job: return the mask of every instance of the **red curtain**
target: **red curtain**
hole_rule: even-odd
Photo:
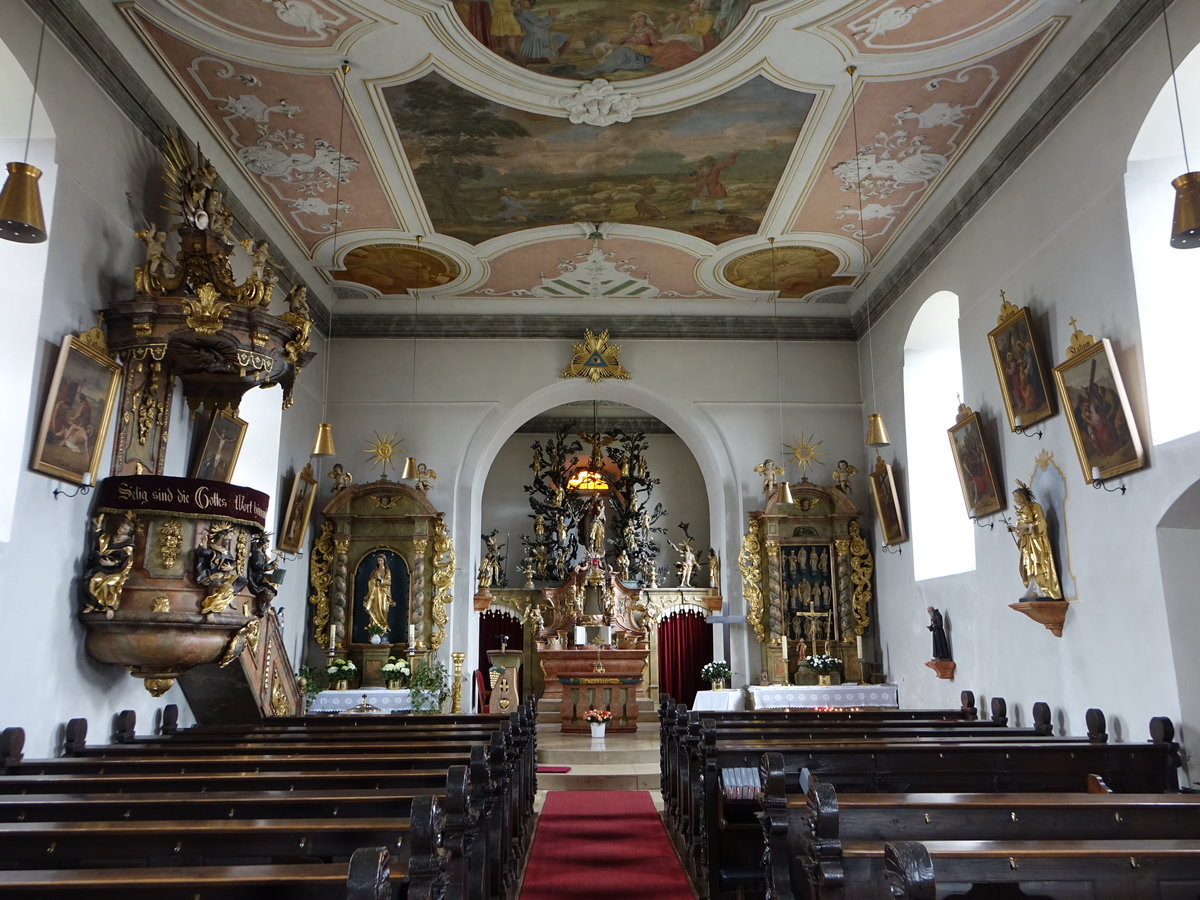
[[[666,694],[689,707],[693,704],[697,691],[707,687],[701,680],[700,669],[712,659],[712,636],[704,616],[697,612],[686,611],[672,615],[661,622],[658,628],[658,674],[660,694]]]
[[[501,636],[508,636],[508,650],[520,651],[524,649],[524,626],[519,620],[505,612],[498,610],[488,610],[480,615],[479,626],[479,655],[477,668],[486,673],[490,666],[487,651],[501,649]]]

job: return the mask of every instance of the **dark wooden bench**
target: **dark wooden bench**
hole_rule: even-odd
[[[357,849],[349,864],[339,863],[184,867],[180,866],[123,868],[27,870],[0,872],[0,884],[5,895],[98,898],[152,898],[158,900],[276,900],[281,897],[297,900],[379,900],[383,898],[406,898],[410,900],[435,900],[439,887],[435,881],[427,887],[424,881],[410,882],[407,871],[395,870],[386,847]]]
[[[1036,793],[955,793],[839,794],[832,785],[814,780],[805,795],[785,794],[782,774],[764,757],[761,823],[764,878],[768,895],[781,900],[837,893],[845,874],[844,846],[873,842],[879,852],[888,841],[989,840],[1058,841],[1067,840],[1140,840],[1179,838],[1200,839],[1200,794]]]
[[[839,791],[900,792],[924,791],[975,792],[1068,792],[1085,790],[1089,774],[1095,773],[1118,791],[1156,793],[1178,790],[1179,751],[1169,721],[1156,718],[1151,724],[1152,741],[1141,744],[1112,744],[1095,740],[1035,736],[1016,742],[977,737],[956,739],[911,737],[802,742],[776,738],[744,743],[724,743],[714,728],[705,723],[700,774],[691,785],[686,822],[690,830],[680,836],[697,878],[702,879],[713,899],[724,893],[757,892],[764,881],[760,866],[762,840],[757,821],[759,800],[723,798],[721,788],[723,770],[759,767],[763,753],[774,753],[772,767],[780,772],[787,792],[803,794],[811,777],[834,785]],[[1094,726],[1103,719],[1098,710],[1088,714]]]
[[[887,884],[886,896],[903,900],[931,900],[952,890],[956,896],[1086,898],[1097,900],[1131,900],[1135,898],[1192,898],[1200,896],[1200,840],[1083,840],[1079,841],[983,841],[899,842],[885,844],[881,852],[875,845],[847,846],[843,887],[834,895],[845,900],[881,897],[880,884]],[[1023,884],[1030,893],[1020,891]]]
[[[122,806],[113,793],[172,796],[190,810],[183,818],[203,823],[202,810],[217,810],[225,821],[250,805],[268,815],[302,815],[301,810],[336,809],[343,822],[349,813],[336,804],[362,804],[362,793],[391,786],[409,788],[409,806],[420,796],[446,792],[447,769],[472,773],[464,785],[462,803],[447,795],[446,814],[450,824],[442,841],[452,876],[469,870],[475,879],[456,892],[454,876],[447,896],[504,898],[512,891],[528,841],[535,783],[532,736],[518,750],[511,736],[511,722],[490,729],[491,741],[459,744],[451,728],[441,740],[404,745],[406,751],[418,746],[425,752],[393,752],[387,744],[368,741],[356,751],[342,743],[338,729],[323,732],[325,738],[282,747],[235,748],[232,755],[222,755],[216,746],[174,744],[175,754],[163,753],[168,744],[148,741],[145,755],[131,742],[111,747],[86,747],[86,723],[81,720],[71,726],[77,757],[49,760],[23,760],[20,750],[24,740],[18,729],[8,729],[0,737],[0,764],[8,775],[0,775],[0,792],[88,795],[110,794],[95,806],[97,820]],[[293,799],[244,798],[245,793],[271,792],[291,793]],[[326,794],[318,804],[297,795],[316,790]],[[221,792],[235,791],[242,795],[235,807],[233,797],[210,798]],[[148,798],[139,808],[143,814],[162,805]],[[435,751],[439,744],[458,748],[458,752],[438,755]],[[37,818],[47,823],[49,804],[39,807]],[[1,797],[14,810],[21,809],[19,799]],[[134,804],[128,801],[122,811],[133,815]],[[191,805],[188,792],[204,800]]]

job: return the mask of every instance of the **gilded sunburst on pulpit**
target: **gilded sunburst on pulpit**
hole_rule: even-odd
[[[824,441],[814,441],[815,434],[806,436],[802,433],[798,441],[794,444],[785,444],[785,449],[789,451],[790,457],[788,461],[796,463],[800,469],[802,476],[806,477],[811,468],[816,465],[824,465],[823,457],[825,452],[818,449]]]
[[[380,467],[382,476],[386,478],[389,466],[395,468],[393,457],[398,454],[400,442],[396,433],[382,437],[376,431],[374,443],[369,444],[362,452],[372,456],[371,464],[372,468]]]

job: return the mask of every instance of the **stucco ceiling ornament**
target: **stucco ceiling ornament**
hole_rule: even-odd
[[[559,99],[559,104],[568,111],[568,119],[573,124],[586,124],[596,126],[606,126],[617,122],[624,123],[631,121],[633,113],[639,105],[638,99],[630,94],[617,92],[609,82],[600,77],[588,82],[583,83],[575,94]]]
[[[584,342],[573,345],[574,356],[571,363],[560,374],[561,378],[583,377],[597,384],[603,378],[629,379],[630,373],[619,364],[618,359],[621,347],[607,343],[609,335],[607,329],[598,336],[585,329]]]

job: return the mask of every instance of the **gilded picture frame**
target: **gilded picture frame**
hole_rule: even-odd
[[[947,432],[956,469],[968,516],[975,519],[998,511],[1004,507],[1003,493],[998,486],[985,439],[980,415],[963,404],[959,410],[957,422]]]
[[[874,469],[868,476],[877,519],[882,535],[882,543],[886,546],[905,543],[908,539],[892,466],[886,463],[877,455]]]
[[[988,339],[1010,430],[1016,431],[1054,415],[1052,397],[1028,308],[1018,308],[1005,301],[998,326],[988,333]]]
[[[222,409],[215,411],[211,418],[203,440],[196,453],[190,474],[192,478],[229,482],[233,475],[248,425],[231,411]]]
[[[307,463],[294,479],[276,543],[278,550],[295,554],[301,550],[316,494],[317,482],[313,475],[311,465]]]
[[[73,483],[91,483],[96,477],[117,393],[121,366],[93,343],[69,334],[62,343],[43,410],[31,464],[33,469]]]
[[[1067,414],[1084,481],[1091,484],[1097,477],[1102,480],[1143,467],[1146,463],[1142,444],[1110,341],[1106,338],[1097,341],[1077,329],[1072,337],[1069,359],[1055,367],[1054,374],[1060,401]]]

